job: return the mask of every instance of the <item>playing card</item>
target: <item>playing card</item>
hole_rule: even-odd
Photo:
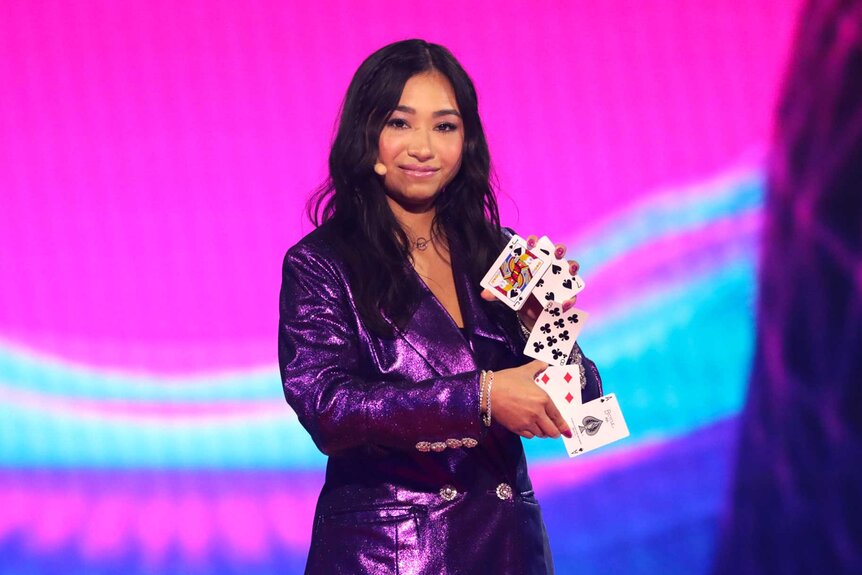
[[[554,257],[551,265],[536,285],[532,293],[543,305],[550,301],[562,303],[578,294],[586,286],[583,280],[579,275],[569,273],[569,263],[567,259]],[[538,240],[537,245],[545,247],[553,254],[556,246],[546,235]]]
[[[577,407],[572,422],[573,439],[564,438],[569,457],[574,457],[606,445],[629,436],[629,432],[621,410],[615,394],[609,394]]]
[[[546,250],[552,255],[552,260],[555,259],[553,255],[556,248],[555,244],[550,240],[548,236],[543,236],[537,240],[537,246]]]
[[[553,257],[553,248],[549,248],[543,244],[539,244],[528,250],[526,240],[514,234],[509,242],[480,283],[485,288],[514,310],[518,310],[523,306],[534,287],[551,264]]]
[[[536,384],[548,394],[557,408],[566,420],[570,421],[574,414],[576,408],[581,406],[580,365],[565,365],[563,366],[550,366],[536,376],[534,380]]]
[[[552,365],[562,366],[567,364],[568,359],[574,347],[575,342],[589,314],[576,308],[570,308],[567,312],[562,312],[562,304],[552,301],[547,303],[543,311],[538,318],[526,343],[524,354],[530,357],[544,361]]]
[[[536,285],[532,293],[542,304],[552,301],[562,303],[578,294],[586,286],[583,280],[579,275],[570,273],[568,260],[555,258],[548,269]]]

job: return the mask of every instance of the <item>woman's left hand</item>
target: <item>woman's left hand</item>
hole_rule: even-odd
[[[530,331],[535,323],[545,306],[532,293],[518,313],[521,320]],[[566,246],[562,244],[556,244],[555,249],[554,256],[559,259],[564,258],[566,251]],[[562,305],[563,311],[566,311],[576,304],[577,295],[565,301]],[[494,301],[497,299],[488,289],[483,289],[480,296],[487,301]],[[531,249],[537,245],[538,237],[534,235],[530,235],[527,239],[527,246]],[[579,265],[577,261],[573,260],[568,260],[570,265],[570,274],[575,275],[579,269]]]

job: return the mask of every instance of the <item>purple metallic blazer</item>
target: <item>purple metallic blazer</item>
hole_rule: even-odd
[[[460,263],[457,244],[451,245],[453,272],[465,327],[464,334],[422,280],[413,275],[421,301],[405,328],[390,339],[368,332],[359,316],[345,266],[332,246],[333,228],[325,223],[292,247],[285,256],[280,301],[279,359],[285,397],[319,449],[329,456],[325,482],[317,506],[306,574],[547,574],[554,570],[540,508],[532,490],[520,437],[495,423],[488,429],[481,424],[479,405],[479,370],[500,370],[529,362],[522,352],[524,344],[514,312],[495,313],[491,306],[503,305],[483,301]],[[601,395],[601,382],[594,364],[584,357],[587,384],[582,393],[585,402]]]

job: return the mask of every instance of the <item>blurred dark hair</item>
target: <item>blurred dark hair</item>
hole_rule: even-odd
[[[408,266],[410,255],[408,238],[397,222],[387,202],[382,180],[372,171],[378,154],[379,136],[387,119],[398,104],[406,82],[415,75],[435,71],[445,76],[452,85],[464,127],[464,142],[460,170],[436,199],[436,214],[432,229],[436,235],[451,238],[454,234],[462,251],[459,255],[473,280],[478,281],[500,247],[500,229],[498,209],[491,182],[490,156],[478,111],[477,97],[473,83],[462,67],[445,47],[417,39],[390,44],[373,53],[360,65],[347,90],[329,160],[329,178],[310,199],[307,205],[308,217],[316,227],[326,223],[336,227],[337,248],[348,264],[358,309],[368,327],[381,335],[391,332],[381,314],[382,310],[401,328],[408,320],[415,306],[415,280]]]

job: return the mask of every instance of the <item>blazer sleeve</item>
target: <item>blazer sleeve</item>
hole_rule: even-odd
[[[360,327],[342,275],[330,261],[311,250],[292,249],[285,255],[280,299],[279,362],[285,398],[319,449],[329,455],[364,446],[380,446],[414,450],[420,442],[437,443],[452,439],[478,440],[483,433],[479,408],[479,371],[474,371],[419,381],[393,380],[363,373],[360,340]]]
[[[582,402],[587,402],[598,398],[603,395],[603,390],[601,377],[595,363],[584,355],[579,345],[576,342],[576,353],[573,353],[568,362],[572,364],[572,358],[580,354],[580,364],[585,376],[585,385],[582,391]]]

